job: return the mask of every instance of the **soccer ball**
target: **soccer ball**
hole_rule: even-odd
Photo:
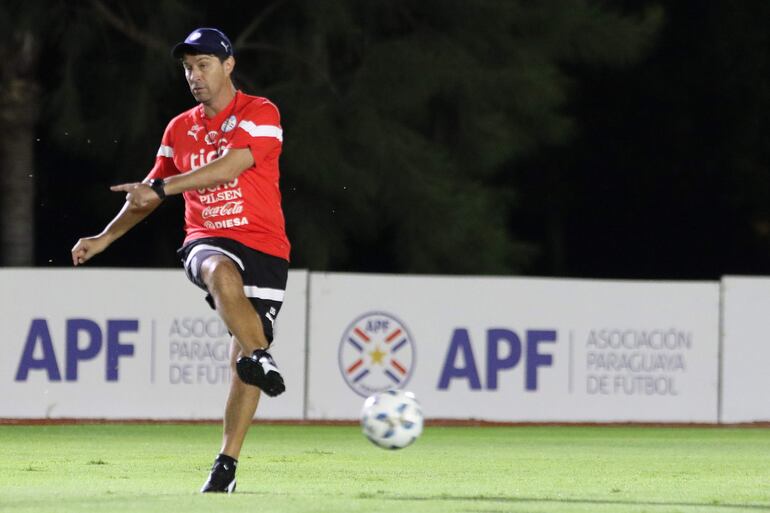
[[[386,449],[401,449],[413,443],[421,434],[423,427],[423,416],[421,408],[413,393],[407,391],[391,389],[371,396],[366,399],[363,406],[361,416],[361,426],[364,434],[373,444]]]

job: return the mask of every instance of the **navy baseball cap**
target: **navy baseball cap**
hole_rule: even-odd
[[[172,50],[172,56],[175,58],[181,58],[185,53],[198,54],[211,54],[228,57],[233,55],[233,48],[231,42],[224,33],[216,28],[199,28],[190,33],[184,41],[174,46]]]

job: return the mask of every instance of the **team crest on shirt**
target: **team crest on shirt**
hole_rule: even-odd
[[[198,132],[200,132],[204,128],[198,124],[194,124],[187,133],[187,135],[191,136],[197,143],[198,140]]]
[[[415,361],[415,352],[414,341],[405,324],[389,313],[379,312],[369,312],[355,319],[344,332],[341,339],[338,354],[340,371],[345,381],[352,390],[363,397],[392,388],[400,388],[406,384],[413,372]]]
[[[237,121],[235,115],[231,115],[225,120],[221,126],[221,131],[224,133],[231,131],[235,128]]]

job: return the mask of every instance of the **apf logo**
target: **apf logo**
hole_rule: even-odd
[[[139,332],[139,321],[135,319],[107,319],[105,330],[96,321],[85,318],[67,319],[65,324],[66,342],[64,354],[66,364],[61,368],[56,354],[49,324],[46,318],[34,318],[31,322],[15,378],[17,382],[27,381],[30,371],[42,370],[46,373],[49,381],[55,382],[62,381],[60,368],[65,370],[65,381],[78,381],[78,366],[80,362],[96,358],[103,349],[106,354],[106,362],[105,377],[106,381],[119,381],[119,359],[123,357],[133,357],[135,344],[121,340],[121,334]]]
[[[413,338],[404,324],[390,314],[381,312],[370,312],[355,319],[344,332],[339,347],[339,360],[340,370],[347,384],[358,394],[365,397],[377,392],[396,387],[401,387],[410,379],[414,366],[415,354]]]

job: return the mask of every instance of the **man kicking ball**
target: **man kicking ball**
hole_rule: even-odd
[[[222,318],[232,335],[231,360],[234,372],[224,414],[223,444],[201,492],[234,492],[236,484],[235,472],[240,451],[258,405],[260,390],[273,397],[285,391],[283,379],[268,350],[273,338],[273,324],[282,304],[287,280],[290,245],[286,235],[279,186],[279,160],[283,137],[278,109],[268,99],[245,94],[234,87],[231,77],[235,64],[233,49],[229,39],[218,29],[200,27],[174,47],[171,54],[181,62],[189,88],[198,105],[172,119],[165,130],[154,166],[143,182],[113,186],[110,190],[126,193],[126,202],[117,215],[100,234],[80,239],[72,249],[73,265],[81,265],[99,253],[154,211],[167,195],[183,194],[185,204],[185,240],[179,254],[188,278],[207,293],[206,299]]]

